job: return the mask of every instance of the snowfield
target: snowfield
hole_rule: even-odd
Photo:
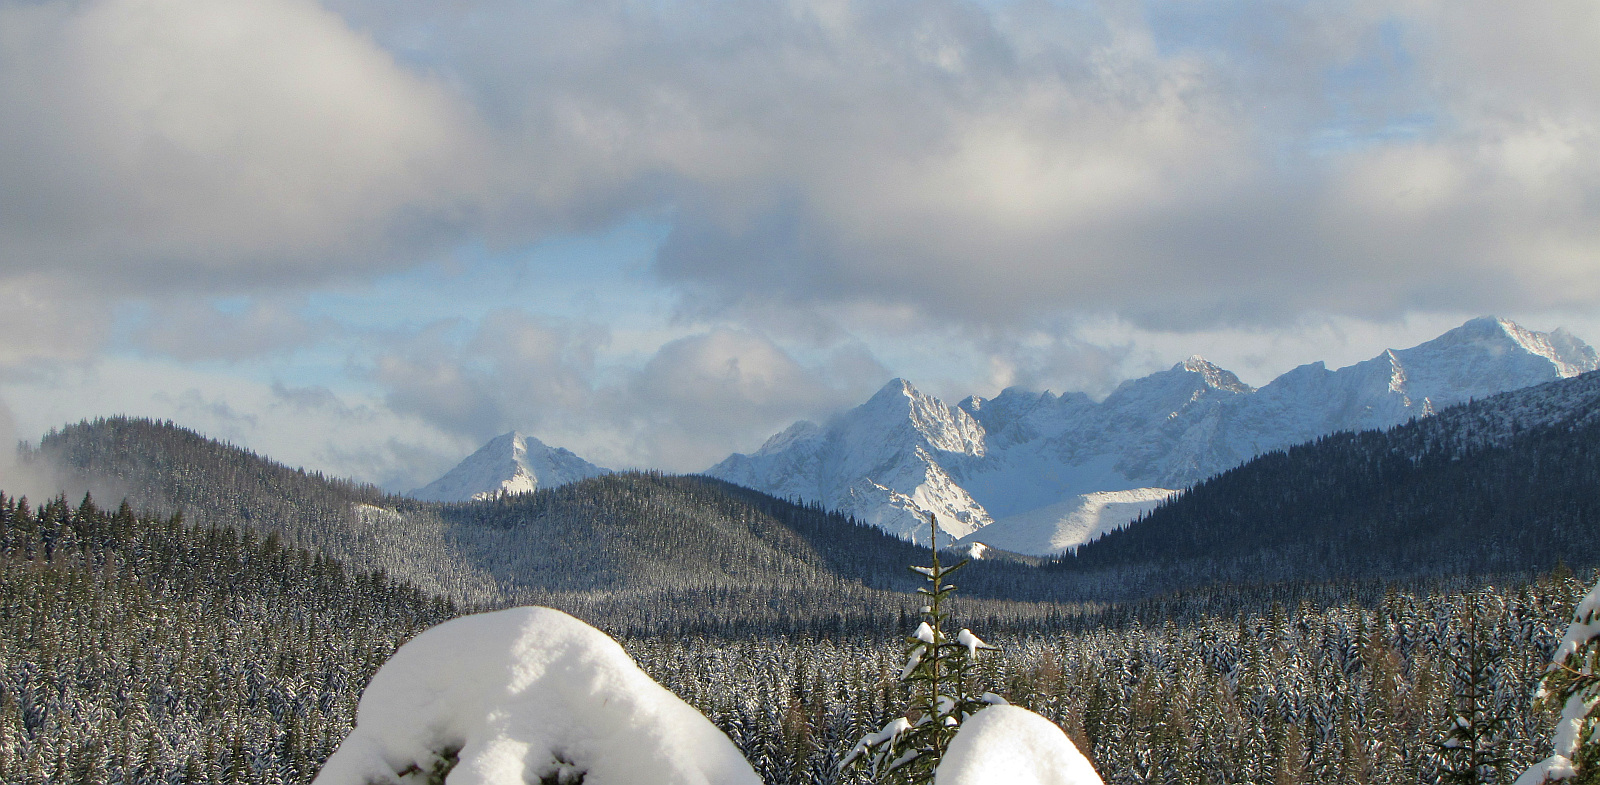
[[[558,610],[530,607],[462,617],[434,627],[402,646],[375,676],[360,700],[356,727],[326,763],[315,785],[360,785],[422,781],[418,775],[432,771],[442,755],[456,749],[460,761],[449,774],[449,785],[524,785],[547,778],[596,785],[762,785],[733,743],[701,714],[649,678],[611,637]]]
[[[1149,512],[1180,491],[1162,488],[1137,488],[1128,490],[1097,492],[1075,496],[1063,502],[1004,518],[958,540],[958,544],[984,545],[1012,552],[1038,556],[1051,556],[1073,551],[1079,546],[1127,526],[1141,515]]]
[[[762,785],[733,743],[705,717],[644,674],[614,639],[565,613],[548,608],[524,607],[457,618],[426,631],[402,646],[376,674],[360,700],[356,725],[315,779],[315,785],[414,785],[446,771],[448,785],[521,785],[544,782],[591,785]],[[1102,785],[1102,781],[1064,733],[1046,718],[1016,706],[996,705],[970,716],[953,741],[936,776],[937,785]]]

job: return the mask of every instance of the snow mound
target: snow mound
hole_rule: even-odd
[[[966,720],[951,743],[936,773],[935,785],[1104,785],[1092,766],[1060,728],[1036,713],[1011,705],[995,705],[981,710]]]
[[[453,753],[459,761],[449,773],[449,785],[524,785],[543,781],[592,785],[762,785],[731,741],[697,711],[646,676],[613,639],[567,614],[547,608],[525,607],[459,618],[434,627],[402,646],[374,677],[360,700],[356,726],[316,777],[315,785],[358,785],[420,782]]]

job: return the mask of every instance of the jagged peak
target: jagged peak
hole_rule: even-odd
[[[519,431],[514,430],[495,437],[486,442],[484,447],[507,445],[519,445],[524,443],[527,437]]]
[[[1528,329],[1511,320],[1492,316],[1483,316],[1472,319],[1432,340],[1414,348],[1440,348],[1471,344],[1508,344],[1529,354],[1544,358],[1554,365],[1559,376],[1565,378],[1600,368],[1600,358],[1593,347],[1561,328],[1548,333]]]
[[[1208,387],[1234,392],[1247,393],[1254,392],[1255,388],[1242,382],[1235,374],[1213,363],[1196,353],[1176,365],[1170,370],[1200,374]]]
[[[919,394],[917,388],[909,381],[901,377],[895,377],[884,384],[872,397],[877,398],[881,396],[891,397],[896,396],[902,396],[909,397]]]

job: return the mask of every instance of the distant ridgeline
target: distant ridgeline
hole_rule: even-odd
[[[1261,457],[1200,483],[1128,527],[1085,545],[1050,568],[1071,575],[1115,574],[1132,567],[1160,567],[1159,589],[1208,583],[1256,583],[1281,581],[1402,580],[1434,576],[1506,574],[1549,570],[1560,560],[1573,567],[1600,564],[1600,372],[1477,400],[1388,430],[1337,434]]]
[[[321,551],[357,569],[376,569],[471,606],[537,602],[562,608],[611,630],[876,629],[873,619],[907,610],[919,548],[814,505],[799,505],[710,478],[637,473],[610,475],[527,494],[456,504],[426,503],[292,469],[168,424],[115,418],[69,426],[46,437],[30,459],[56,468],[67,484],[165,515],[181,509],[191,521],[280,534],[286,542]],[[1252,608],[1272,598],[1374,596],[1390,581],[1459,581],[1491,574],[1532,574],[1564,561],[1575,569],[1600,563],[1600,374],[1587,374],[1465,404],[1390,430],[1338,434],[1257,459],[1199,484],[1140,520],[1042,568],[1006,559],[980,561],[963,574],[963,602],[992,619],[990,630],[1017,624],[1094,624],[1102,611],[1118,616],[1160,614],[1162,595],[1179,590],[1225,612],[1227,592],[1209,588],[1254,584]]]
[[[279,535],[286,542],[319,550],[357,569],[375,569],[466,605],[487,607],[534,603],[559,607],[609,630],[721,631],[880,630],[882,619],[915,610],[917,577],[905,568],[922,557],[922,549],[819,507],[794,504],[708,478],[636,473],[609,475],[534,493],[456,504],[422,502],[282,466],[245,450],[219,443],[167,423],[109,417],[49,433],[28,458],[55,471],[74,494],[90,488],[97,498],[130,498],[134,507],[166,515],[180,511],[191,521]],[[1037,601],[1067,601],[1077,593],[1067,584],[1039,581],[1039,571],[1020,562],[996,561],[976,565],[966,575],[963,588],[971,611],[995,617],[997,626],[1055,624],[1086,609]]]

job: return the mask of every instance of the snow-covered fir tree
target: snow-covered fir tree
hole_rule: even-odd
[[[1574,785],[1593,785],[1600,782],[1600,581],[1578,604],[1565,634],[1556,648],[1537,694],[1537,700],[1560,710],[1552,744],[1552,754],[1531,767],[1518,778],[1515,785],[1541,785],[1548,782],[1568,782]]]
[[[889,783],[931,784],[936,769],[963,721],[986,706],[1004,701],[991,693],[975,696],[970,682],[971,671],[980,651],[995,650],[964,627],[953,638],[944,631],[950,615],[945,604],[956,586],[945,581],[968,563],[966,559],[949,568],[941,564],[936,544],[931,550],[931,566],[915,566],[910,569],[926,578],[928,585],[917,590],[929,603],[922,608],[922,620],[906,640],[906,658],[898,679],[910,687],[911,698],[905,714],[888,722],[877,731],[863,736],[840,765],[863,765],[874,779]],[[929,514],[930,543],[937,543],[937,521]]]

